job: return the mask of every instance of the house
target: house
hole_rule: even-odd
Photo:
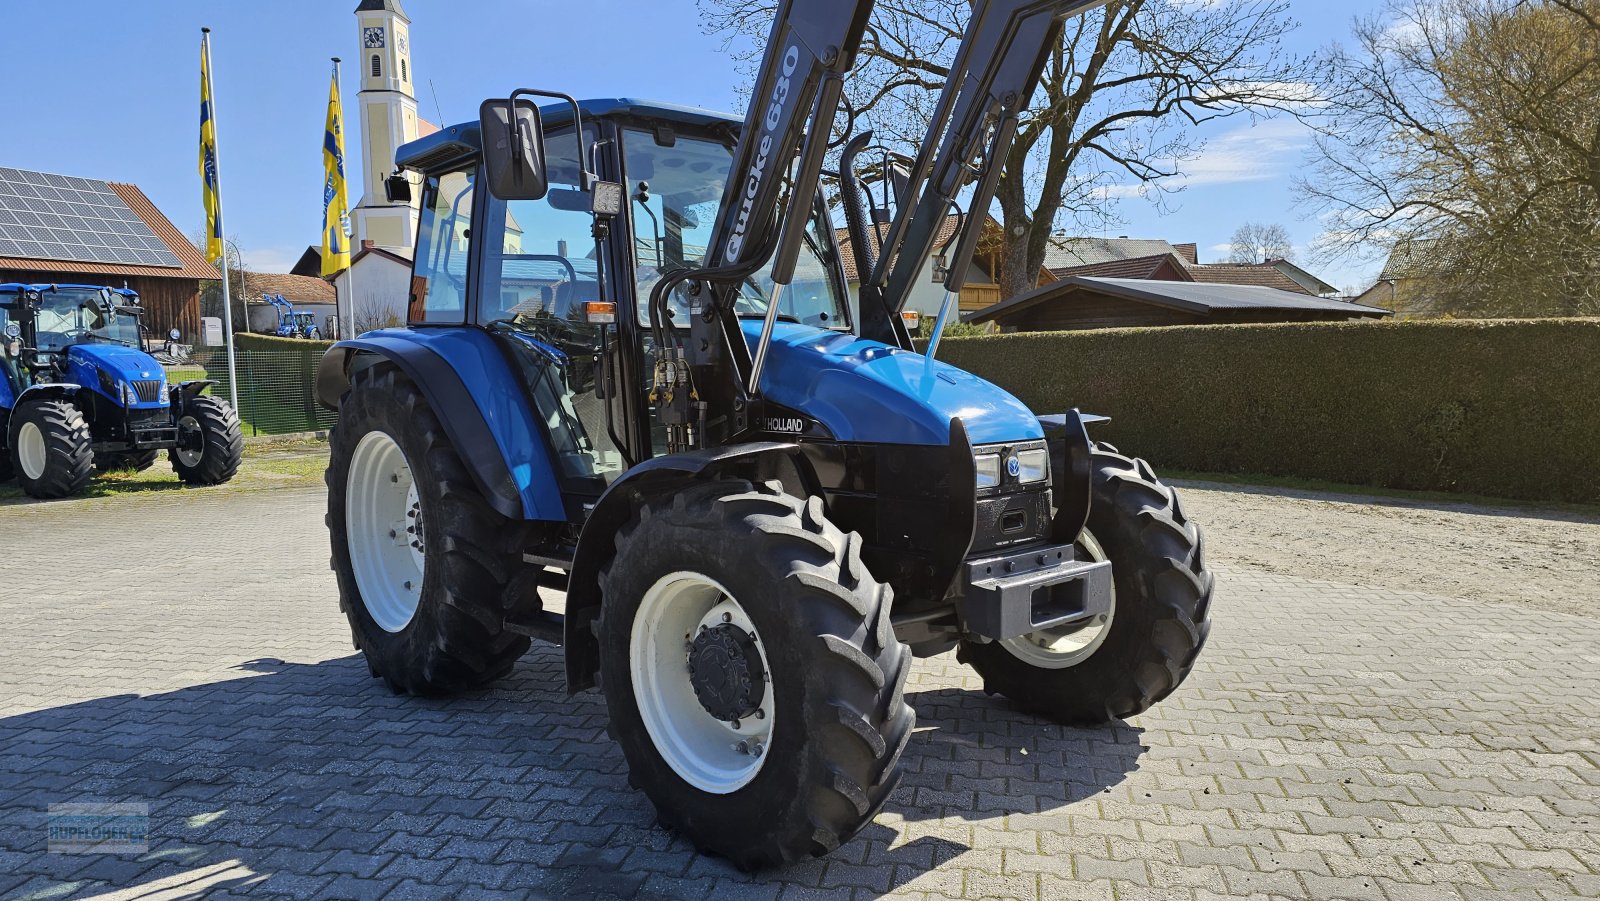
[[[356,335],[377,328],[403,325],[407,318],[407,306],[411,287],[412,261],[408,255],[402,255],[402,249],[381,247],[368,239],[353,257],[350,268],[339,272],[330,280],[342,303],[351,303],[350,311]]]
[[[972,324],[995,323],[1003,332],[1073,330],[1118,327],[1327,321],[1381,318],[1390,315],[1387,310],[1272,288],[1250,285],[1207,284],[1194,281],[1070,276],[963,317],[963,321]]]
[[[998,246],[999,226],[992,218],[985,223],[984,234],[980,241],[959,299],[960,313],[981,309],[1000,301],[1000,289],[992,277],[998,267],[997,253],[990,249]],[[934,242],[935,252],[924,265],[910,292],[905,309],[930,317],[937,315],[943,303],[945,274],[939,271],[939,250],[944,247],[959,226],[962,216],[950,215],[944,220]],[[836,232],[852,302],[859,299],[859,282],[855,255],[847,229],[839,228]],[[888,232],[888,224],[878,224],[879,242]]]
[[[137,292],[146,311],[144,326],[158,337],[176,328],[187,342],[197,342],[200,331],[200,282],[218,279],[218,272],[136,185],[0,167],[0,282],[83,284],[127,288]]]
[[[1358,302],[1391,309],[1400,319],[1421,318],[1435,314],[1433,302],[1427,294],[1425,281],[1426,257],[1433,247],[1432,243],[1418,238],[1399,243],[1392,249],[1383,269],[1374,285],[1354,299]]]
[[[337,333],[329,321],[336,317],[336,296],[333,286],[319,277],[294,274],[278,274],[247,272],[237,278],[244,289],[249,331],[266,334],[274,333],[279,325],[278,309],[264,299],[264,295],[279,296],[293,305],[295,311],[313,313],[321,334],[330,336]]]

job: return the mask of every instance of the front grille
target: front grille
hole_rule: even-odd
[[[132,384],[140,402],[153,402],[161,400],[163,380],[134,380]]]
[[[136,430],[153,429],[167,427],[173,427],[172,413],[168,408],[161,409],[139,410],[130,411],[127,420],[129,430]]]

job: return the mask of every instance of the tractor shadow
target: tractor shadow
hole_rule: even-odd
[[[908,694],[919,715],[918,731],[905,751],[905,777],[876,821],[831,855],[781,870],[746,875],[656,825],[650,802],[629,786],[623,756],[606,734],[607,714],[598,692],[565,697],[560,650],[536,644],[511,676],[491,689],[448,700],[393,696],[355,655],[307,665],[268,659],[241,664],[238,677],[151,695],[121,694],[0,718],[0,898],[68,898],[134,888],[176,898],[239,891],[295,896],[383,894],[405,886],[418,896],[452,896],[475,886],[509,888],[533,898],[680,897],[727,891],[771,893],[785,884],[826,895],[837,878],[889,892],[967,852],[971,821],[1049,812],[1117,784],[1138,766],[1140,730],[1123,725],[1086,731],[1045,724],[976,692],[942,689]],[[47,805],[77,801],[148,804],[150,848],[139,854],[52,854],[46,848]]]

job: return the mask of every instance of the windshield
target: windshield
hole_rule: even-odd
[[[647,307],[651,289],[664,273],[678,267],[703,265],[716,222],[717,210],[732,162],[731,148],[715,141],[678,136],[672,146],[661,146],[652,132],[631,128],[625,132],[626,168],[635,229],[635,275],[641,322],[650,320]],[[779,296],[779,318],[826,328],[848,328],[842,301],[830,276],[834,262],[832,247],[823,230],[830,227],[818,213],[809,224],[791,285]],[[768,271],[742,284],[735,309],[740,316],[764,317],[773,285]]]
[[[140,340],[137,315],[127,307],[106,306],[101,291],[88,289],[57,289],[42,293],[42,306],[37,317],[37,344],[40,351],[59,351],[73,344],[99,341],[138,347]],[[111,294],[110,299],[117,301],[125,299],[120,295]]]

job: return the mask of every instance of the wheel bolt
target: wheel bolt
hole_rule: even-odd
[[[731,727],[736,730],[741,728],[741,721],[737,718],[730,721]]]
[[[736,747],[739,753],[749,755],[751,752],[749,745],[746,741],[740,741]]]
[[[403,583],[403,587],[408,590],[412,589],[413,582],[408,580]]]
[[[391,529],[388,534],[390,538],[396,538],[398,534],[396,530]]]
[[[725,611],[722,615],[722,619],[723,623],[731,623],[731,613]]]
[[[765,719],[765,714],[764,709],[759,708],[755,711],[754,716],[758,719]]]

